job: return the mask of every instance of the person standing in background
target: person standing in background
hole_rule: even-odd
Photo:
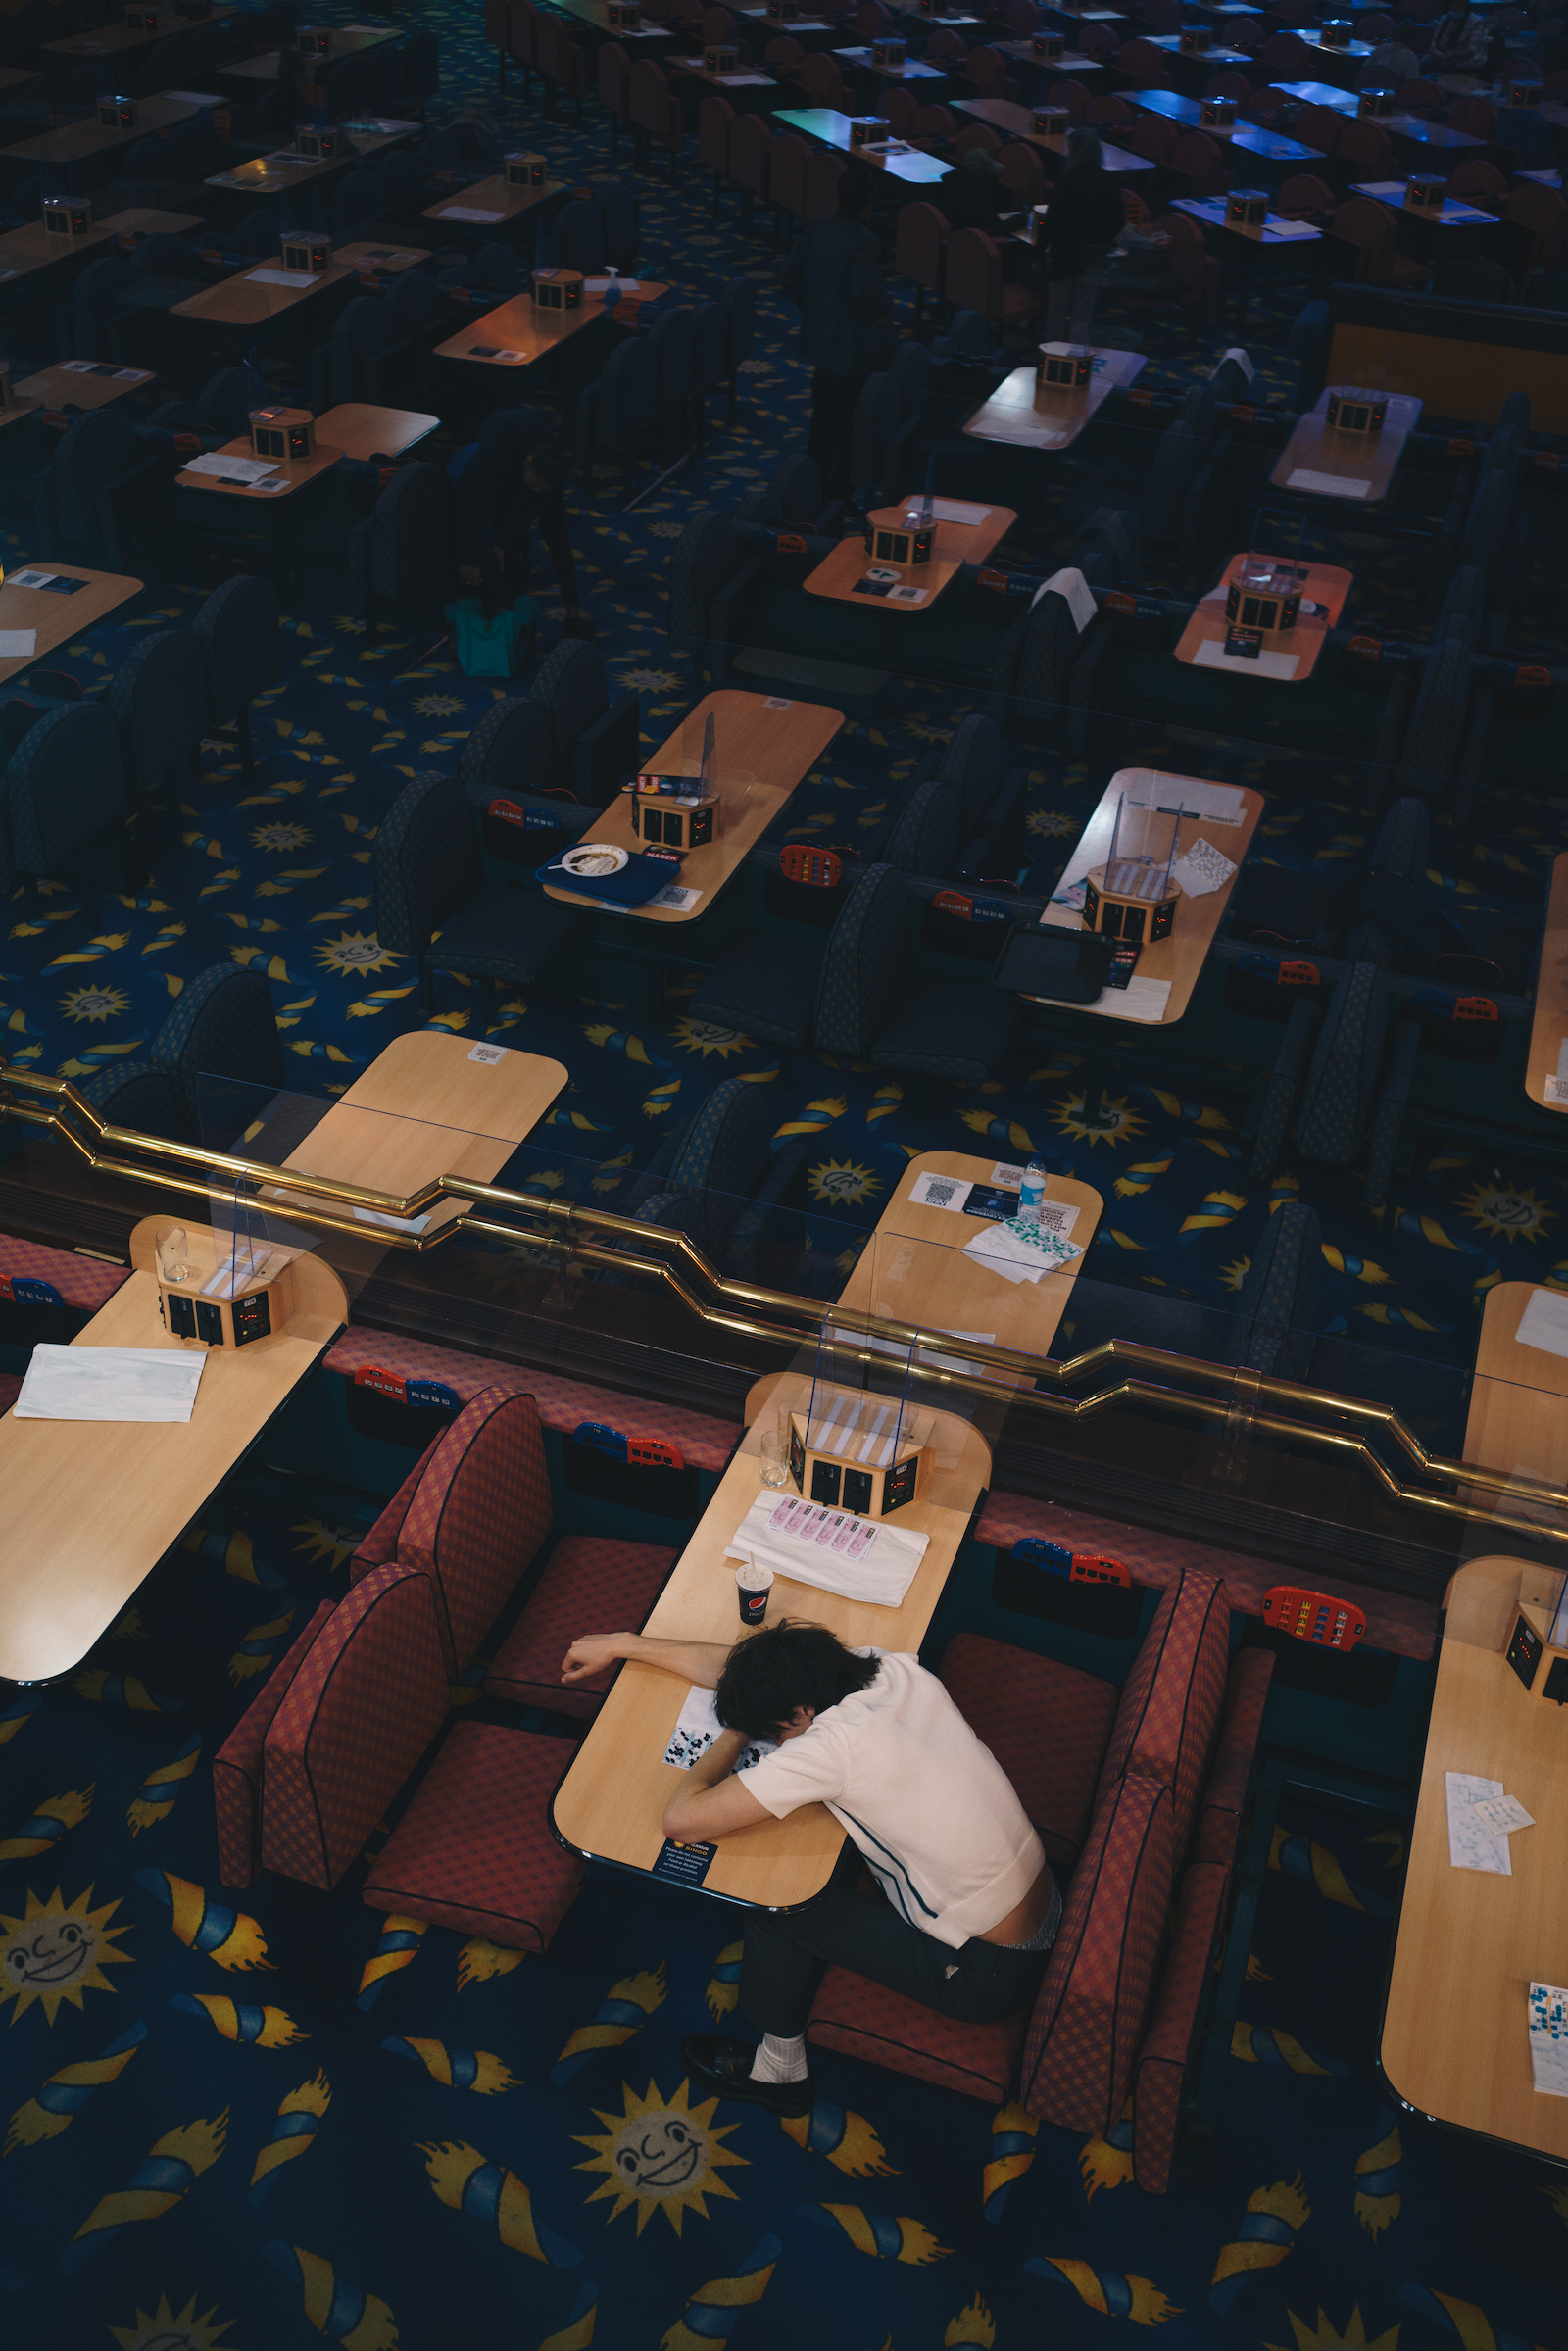
[[[1126,223],[1120,186],[1104,170],[1102,149],[1097,133],[1084,126],[1075,126],[1067,135],[1065,165],[1055,183],[1037,235],[1038,269],[1047,299],[1047,340],[1065,340],[1080,299],[1080,281],[1094,269],[1102,268]]]
[[[868,172],[851,168],[839,182],[837,216],[809,225],[780,273],[784,292],[801,310],[801,356],[812,369],[812,415],[808,449],[820,468],[827,497],[844,497],[850,493],[854,413],[865,380],[891,353],[891,303],[878,269],[878,239],[864,221],[872,187]]]

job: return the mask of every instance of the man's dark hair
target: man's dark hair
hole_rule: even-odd
[[[881,1668],[879,1658],[857,1655],[822,1625],[785,1620],[739,1642],[730,1653],[716,1687],[715,1702],[719,1723],[751,1739],[775,1739],[800,1707],[820,1714],[844,1698],[869,1686]]]
[[[839,182],[837,194],[837,212],[842,217],[860,219],[869,207],[873,185],[870,173],[864,170],[852,167],[844,172]]]

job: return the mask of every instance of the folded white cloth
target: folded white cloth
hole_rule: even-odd
[[[1015,1218],[1006,1222],[987,1223],[965,1247],[964,1253],[981,1261],[987,1268],[1012,1283],[1037,1282],[1045,1275],[1070,1266],[1083,1252],[1080,1247],[1040,1226]]]
[[[901,1605],[928,1546],[928,1536],[771,1492],[760,1494],[737,1530],[725,1556],[751,1555],[778,1575],[855,1599],[892,1607]]]

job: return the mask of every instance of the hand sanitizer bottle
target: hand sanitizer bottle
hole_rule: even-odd
[[[1041,1208],[1045,1195],[1046,1169],[1042,1161],[1037,1157],[1030,1161],[1023,1174],[1017,1217],[1020,1223],[1039,1226]]]

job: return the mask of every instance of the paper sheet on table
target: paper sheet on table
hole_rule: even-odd
[[[1135,975],[1122,990],[1106,988],[1087,1009],[1142,1024],[1157,1024],[1163,1019],[1171,990],[1171,981],[1139,977]]]
[[[234,479],[253,484],[276,472],[275,463],[237,456],[226,456],[216,452],[204,454],[188,460],[182,470],[186,472],[225,479]]]
[[[1151,770],[1125,787],[1125,806],[1130,808],[1173,808],[1179,805],[1184,815],[1196,815],[1220,824],[1239,824],[1245,819],[1245,799],[1241,789]]]
[[[1533,2088],[1541,2094],[1568,2096],[1568,1989],[1532,1982],[1527,2002]]]
[[[187,1423],[190,1419],[207,1354],[172,1350],[65,1346],[42,1343],[34,1347],[29,1366],[13,1412],[19,1418],[105,1422]]]
[[[723,1727],[718,1721],[713,1690],[691,1685],[662,1759],[666,1765],[690,1769],[714,1741]],[[759,1740],[748,1744],[733,1768],[744,1770],[776,1750],[776,1741]]]
[[[431,1221],[432,1210],[412,1218],[401,1218],[391,1214],[355,1205],[354,1212],[355,1219],[397,1232],[422,1233]]]
[[[733,1559],[745,1551],[782,1576],[858,1600],[892,1607],[901,1606],[928,1546],[929,1537],[908,1529],[863,1519],[770,1491],[761,1494],[742,1522],[724,1555]],[[795,1533],[769,1522],[784,1517],[804,1532]]]
[[[976,526],[990,517],[992,507],[972,504],[967,502],[937,498],[933,503],[933,515],[936,520]]]
[[[1474,1815],[1493,1834],[1504,1837],[1516,1831],[1536,1825],[1534,1820],[1515,1796],[1504,1794],[1480,1799],[1471,1808]]]
[[[1225,668],[1237,674],[1285,679],[1293,678],[1298,670],[1300,656],[1294,654],[1287,655],[1264,650],[1253,656],[1237,656],[1228,652],[1223,640],[1205,639],[1199,647],[1194,657],[1194,665]]]
[[[641,281],[635,278],[612,278],[608,276],[585,277],[584,284],[585,293],[602,295],[612,286],[617,286],[623,295],[638,296],[641,291]]]
[[[265,268],[245,273],[245,281],[300,289],[317,281],[318,273],[311,271],[297,271]]]
[[[1480,1799],[1503,1795],[1503,1783],[1479,1776],[1450,1772],[1445,1775],[1450,1859],[1450,1866],[1502,1876],[1512,1876],[1507,1838],[1494,1834],[1476,1815],[1473,1807]]]
[[[911,1203],[960,1211],[973,1187],[972,1181],[924,1169],[917,1178],[908,1195]]]
[[[1313,239],[1322,233],[1311,223],[1272,218],[1267,220],[1267,242]]]
[[[1568,1295],[1539,1288],[1533,1294],[1520,1320],[1516,1335],[1518,1344],[1568,1357]]]
[[[832,1339],[871,1352],[880,1353],[904,1361],[908,1351],[903,1344],[857,1331],[833,1329],[830,1334]],[[915,1344],[913,1360],[918,1364],[960,1373],[972,1372],[975,1367],[965,1358],[950,1355],[932,1347],[923,1341]],[[993,1345],[997,1339],[994,1332],[971,1331],[944,1325],[945,1335],[980,1344]],[[895,1299],[879,1301],[876,1311],[890,1320],[906,1312],[905,1303]]]
[[[704,894],[701,890],[693,889],[672,883],[658,891],[647,905],[684,912],[691,912],[700,902]]]
[[[1336,475],[1313,469],[1297,468],[1289,475],[1287,486],[1321,495],[1359,499],[1368,496],[1371,484],[1365,480]]]
[[[448,206],[436,217],[488,224],[493,224],[507,218],[505,211],[455,206]]]
[[[1237,869],[1236,864],[1200,835],[1173,867],[1174,876],[1180,883],[1185,895],[1196,898],[1210,895],[1228,882]]]
[[[1016,1219],[1004,1223],[987,1223],[965,1246],[964,1252],[1011,1282],[1037,1282],[1047,1274],[1069,1268],[1083,1254],[1082,1248],[1043,1225],[1026,1225]]]
[[[31,629],[0,630],[0,659],[31,658],[36,653],[36,631]]]

